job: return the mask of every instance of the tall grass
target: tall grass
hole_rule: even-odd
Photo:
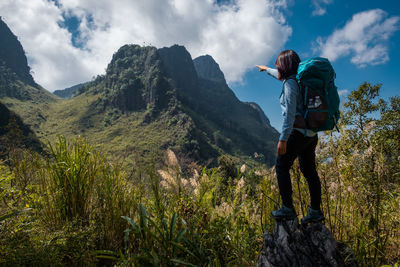
[[[365,153],[360,153],[352,147],[350,154],[343,144],[338,143],[346,140],[336,140],[335,142],[321,143],[320,166],[319,170],[322,182],[323,196],[323,206],[327,215],[327,223],[336,238],[346,243],[354,249],[361,265],[372,265],[376,266],[385,263],[389,260],[393,264],[400,259],[400,215],[398,211],[400,207],[400,187],[398,183],[394,182],[396,174],[391,171],[391,163],[387,159],[378,146],[370,146]],[[400,165],[399,158],[396,163]]]
[[[49,144],[49,149],[50,157],[45,161],[45,165],[41,172],[43,196],[46,205],[43,206],[44,214],[48,222],[57,227],[66,221],[79,219],[85,224],[89,224],[89,217],[92,212],[94,198],[96,177],[98,178],[105,163],[100,157],[99,153],[94,152],[92,147],[80,137],[70,143],[63,137],[60,136],[54,145]]]
[[[98,244],[107,249],[116,249],[121,248],[123,233],[127,223],[120,219],[122,215],[132,215],[137,207],[137,193],[132,185],[127,181],[125,173],[115,164],[111,164],[84,139],[79,137],[70,143],[63,137],[59,137],[58,142],[49,146],[49,157],[44,160],[41,167],[40,193],[42,197],[40,211],[45,223],[52,228],[59,228],[67,222],[72,222],[84,226],[89,226],[95,230]]]
[[[172,151],[166,152],[164,168],[159,169],[151,168],[135,170],[129,177],[117,164],[109,162],[81,137],[71,141],[61,138],[49,147],[48,154],[44,158],[26,155],[19,158],[10,170],[4,166],[0,168],[0,200],[8,205],[0,204],[0,222],[1,258],[6,259],[0,263],[23,264],[33,259],[36,265],[44,264],[73,266],[83,263],[90,266],[98,264],[179,266],[251,266],[256,264],[258,255],[262,247],[263,232],[272,229],[274,223],[269,213],[281,205],[274,169],[267,170],[262,167],[251,169],[230,164],[211,169],[195,170],[189,175],[183,174],[178,160]],[[346,243],[353,249],[360,265],[377,266],[381,264],[395,264],[399,259],[399,185],[393,182],[391,170],[386,159],[378,149],[368,154],[347,153],[339,142],[325,142],[321,139],[318,162],[322,186],[323,211],[327,219],[326,223],[338,241]],[[296,161],[292,171],[294,204],[300,217],[304,215],[309,204],[308,187]],[[33,209],[23,213],[16,213],[6,217],[1,216],[26,208]],[[16,240],[21,241],[15,249]],[[19,192],[17,198],[12,192]],[[30,249],[33,253],[26,253]]]

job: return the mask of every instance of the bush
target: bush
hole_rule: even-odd
[[[81,138],[71,141],[61,137],[53,144],[49,145],[46,156],[42,157],[27,153],[14,158],[9,167],[0,164],[0,265],[7,265],[102,265],[107,264],[125,265],[196,266],[247,266],[256,264],[258,254],[262,247],[263,232],[272,229],[274,223],[269,213],[280,206],[280,198],[274,169],[236,167],[240,164],[227,156],[219,157],[219,168],[183,172],[174,152],[167,150],[164,168],[157,169],[153,166],[134,169],[128,180],[126,175],[117,164],[108,162],[103,155]],[[361,266],[397,265],[400,255],[399,217],[400,189],[399,184],[400,162],[399,131],[400,119],[399,98],[391,98],[390,104],[377,98],[380,86],[363,85],[351,95],[340,125],[340,133],[320,138],[317,154],[318,168],[322,186],[322,208],[326,218],[326,224],[336,239],[349,245],[353,249]],[[297,160],[291,170],[294,204],[298,214],[304,216],[309,204],[308,186],[300,171]],[[379,120],[370,114],[377,111],[381,113]]]

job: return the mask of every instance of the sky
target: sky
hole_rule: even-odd
[[[259,104],[275,128],[280,131],[282,122],[279,98],[282,86],[280,82],[257,70],[254,65],[261,64],[273,67],[278,53],[285,49],[293,49],[304,59],[322,55],[330,60],[337,74],[336,82],[342,99],[365,81],[383,84],[381,94],[385,99],[400,93],[398,78],[400,71],[400,0],[394,0],[244,0],[28,0],[0,0],[0,15],[23,45],[35,80],[50,92],[91,80],[94,76],[104,73],[113,53],[121,46],[129,43],[162,47],[177,44],[184,45],[194,58],[206,54],[211,55],[220,66],[231,88],[240,100],[255,102]]]

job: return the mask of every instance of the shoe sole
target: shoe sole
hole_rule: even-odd
[[[274,219],[279,220],[293,220],[297,218],[297,216],[293,217],[278,216],[274,216],[271,212],[271,215]]]

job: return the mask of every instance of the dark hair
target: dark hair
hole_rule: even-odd
[[[275,65],[277,68],[280,75],[280,79],[282,80],[286,79],[290,76],[297,73],[298,66],[301,60],[296,52],[292,50],[283,50],[278,56],[276,60]]]

